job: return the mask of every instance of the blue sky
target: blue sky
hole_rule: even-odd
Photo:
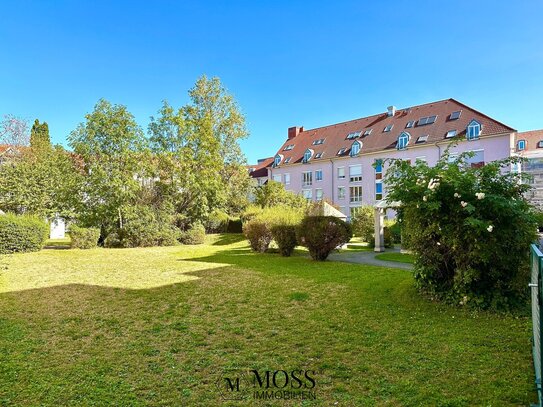
[[[21,1],[2,1],[0,8],[0,115],[9,114],[48,121],[54,142],[65,144],[66,137],[92,108],[99,98],[126,105],[144,129],[165,98],[177,107],[187,102],[187,91],[200,75],[219,76],[227,88],[234,94],[246,116],[251,136],[241,144],[250,162],[274,154],[286,137],[288,127],[298,125],[311,128],[382,112],[391,104],[402,107],[453,97],[521,131],[543,127],[542,105],[543,101],[543,1],[500,2],[492,1],[352,1],[275,1],[271,2],[239,1],[195,2],[167,1]]]

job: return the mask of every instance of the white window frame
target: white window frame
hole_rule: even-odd
[[[337,178],[340,179],[346,179],[345,168],[346,167],[338,167],[337,170]],[[343,174],[341,177],[340,174],[340,170],[343,170]]]
[[[362,165],[360,164],[356,164],[354,165],[350,165],[349,168],[349,182],[361,182],[362,180]],[[360,168],[360,173],[358,174],[352,174],[352,169],[358,167]]]
[[[321,169],[317,169],[319,170],[315,170],[315,182],[322,182],[323,180],[323,170]],[[320,173],[320,178],[319,180],[318,173]]]
[[[315,191],[315,199],[318,201],[322,200],[324,196],[323,193],[323,189],[321,188],[316,188]],[[320,193],[320,198],[319,195],[319,191]]]
[[[286,185],[290,185],[290,173],[285,173],[284,176],[284,184]]]
[[[275,174],[271,176],[273,181],[281,183],[282,181],[282,175],[280,174]]]
[[[337,198],[338,200],[342,200],[346,198],[346,187],[344,186],[338,186],[337,189]],[[342,190],[343,194],[340,194],[340,190]]]
[[[311,171],[305,171],[303,172],[302,173],[302,187],[311,186],[312,186],[313,179],[312,175],[314,173]]]
[[[363,199],[363,192],[362,187],[361,185],[358,185],[354,186],[350,186],[349,189],[349,202],[352,203],[361,203]],[[353,190],[359,191],[359,194],[356,195],[352,194]]]
[[[302,196],[306,199],[308,200],[312,200],[312,189],[302,189]]]

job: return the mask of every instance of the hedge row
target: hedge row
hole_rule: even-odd
[[[71,248],[85,249],[89,249],[97,247],[98,242],[100,235],[100,230],[97,228],[84,228],[73,225],[70,228]]]

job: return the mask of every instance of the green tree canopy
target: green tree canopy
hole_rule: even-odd
[[[47,148],[51,147],[51,143],[50,139],[49,130],[47,122],[40,123],[38,119],[36,119],[31,129],[30,138],[30,144],[32,148],[39,149]]]

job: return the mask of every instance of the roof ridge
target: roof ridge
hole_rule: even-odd
[[[338,126],[344,124],[354,122],[359,120],[368,119],[373,117],[377,117],[388,114],[387,112],[379,113],[367,116],[361,117],[355,119],[347,120],[337,123],[325,125],[309,129],[304,129],[301,133],[309,132],[325,128]],[[444,99],[435,101],[407,107],[399,108],[396,110],[399,111],[416,108],[428,105],[440,103],[451,100],[459,103],[461,103],[452,98]],[[502,124],[504,123],[499,123]],[[508,127],[510,126],[505,126]]]

